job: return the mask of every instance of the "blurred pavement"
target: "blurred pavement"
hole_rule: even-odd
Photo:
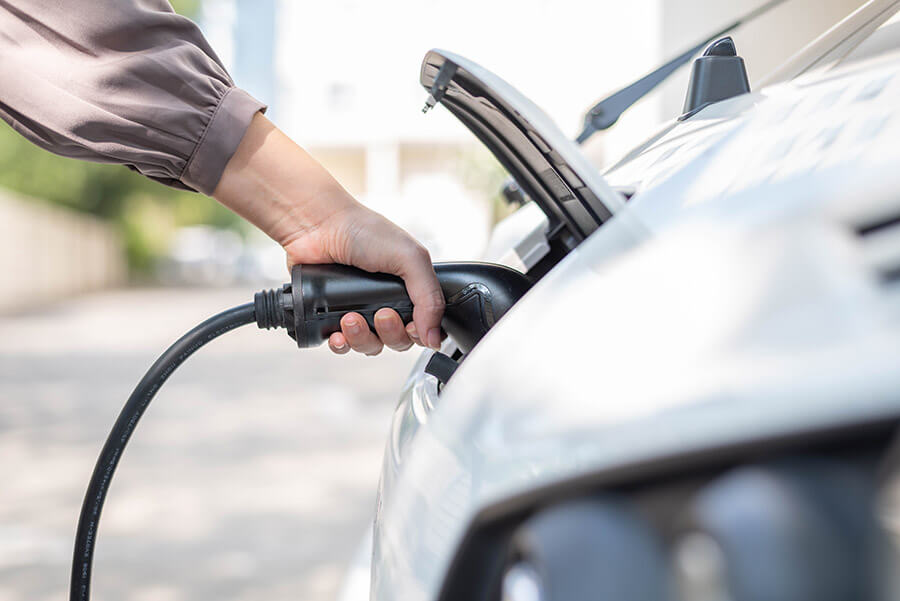
[[[384,353],[377,358],[335,357],[324,349],[300,352],[282,331],[265,333],[250,325],[217,340],[188,360],[163,388],[141,422],[121,462],[103,512],[95,563],[94,599],[131,601],[332,600],[346,565],[371,518],[383,446],[395,398],[416,353]],[[85,486],[107,431],[135,383],[159,353],[178,336],[209,315],[252,298],[252,290],[132,290],[98,294],[32,314],[0,319],[0,601],[58,601],[67,597],[73,532]]]

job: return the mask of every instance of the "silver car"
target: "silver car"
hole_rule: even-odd
[[[795,56],[755,90],[742,88],[741,61],[730,42],[719,40],[694,62],[685,112],[602,174],[539,109],[503,80],[467,59],[439,50],[426,55],[420,75],[431,105],[444,105],[498,157],[529,202],[498,226],[490,257],[538,278],[538,282],[467,356],[462,356],[450,339],[437,357],[425,352],[402,389],[386,448],[373,530],[363,547],[344,596],[385,601],[505,600],[838,600],[899,598],[897,541],[900,534],[900,455],[895,442],[900,408],[900,2],[871,1]]]

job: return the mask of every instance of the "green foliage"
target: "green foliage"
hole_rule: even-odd
[[[175,11],[180,14],[191,18],[195,18],[199,12],[200,4],[200,0],[171,0],[171,3]]]
[[[171,235],[179,225],[209,224],[229,228],[240,229],[244,226],[238,217],[208,197],[167,187],[152,181],[124,167],[84,162],[56,156],[33,145],[5,125],[0,124],[0,187],[9,189],[40,202],[46,202],[97,216],[111,222],[122,234],[131,267],[138,272],[150,267],[154,259],[166,250]],[[194,18],[199,12],[200,0],[172,0],[173,7],[178,13]]]
[[[152,181],[124,167],[83,162],[56,156],[33,145],[4,124],[0,129],[0,186],[34,199],[97,216],[110,221],[123,234],[130,264],[137,272],[148,268],[155,257],[164,252],[171,235],[178,226],[204,224],[240,229],[242,224],[239,218],[213,200],[202,195],[170,188]]]

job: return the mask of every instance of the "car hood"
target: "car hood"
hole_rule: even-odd
[[[900,415],[900,218],[896,107],[900,97],[900,61],[895,59],[823,78],[812,77],[710,107],[687,123],[671,128],[607,174],[612,181],[637,187],[633,199],[542,279],[471,352],[405,449],[399,472],[380,495],[380,522],[392,525],[377,532],[372,577],[373,599],[433,600],[468,525],[484,510],[529,491],[588,474],[718,447],[863,423]]]

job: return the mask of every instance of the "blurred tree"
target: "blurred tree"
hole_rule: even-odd
[[[200,4],[200,0],[171,0],[171,3],[176,12],[194,19],[199,12]]]
[[[137,272],[148,270],[155,258],[165,251],[170,236],[179,225],[207,224],[241,230],[244,224],[238,217],[211,199],[202,195],[172,189],[147,179],[124,167],[83,162],[59,157],[36,147],[3,124],[0,128],[0,186],[39,200],[95,215],[108,220],[121,230],[125,242],[130,266]],[[178,13],[193,17],[199,9],[199,0],[174,0],[173,5]]]

